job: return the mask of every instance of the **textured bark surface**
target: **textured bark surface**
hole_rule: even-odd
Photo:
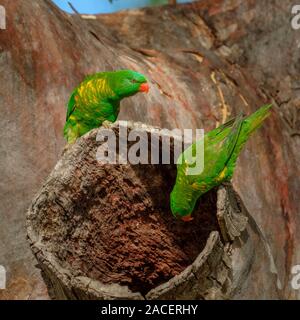
[[[292,1],[260,1],[246,0],[202,1],[192,4],[135,10],[104,16],[97,16],[95,20],[75,16],[71,17],[54,7],[50,1],[15,1],[3,0],[7,15],[7,31],[0,30],[0,67],[2,78],[0,85],[1,127],[1,186],[0,263],[8,270],[8,290],[0,292],[0,298],[38,299],[48,297],[25,239],[25,212],[33,196],[52,169],[60,156],[64,144],[62,129],[65,117],[65,103],[73,87],[79,83],[87,73],[118,68],[131,68],[146,74],[152,83],[149,96],[138,95],[123,102],[119,118],[136,120],[162,127],[201,128],[210,129],[242,110],[249,114],[265,102],[272,100],[274,104],[273,114],[260,131],[250,140],[241,156],[234,178],[234,184],[249,211],[258,223],[270,245],[279,274],[278,290],[273,291],[277,298],[296,298],[299,292],[290,289],[290,267],[299,262],[300,224],[298,195],[300,190],[299,139],[299,72],[297,32],[291,29],[290,22]],[[272,287],[264,269],[258,265],[256,274],[251,281]],[[251,298],[257,298],[269,291],[263,292],[259,285]]]
[[[101,146],[96,141],[96,129],[84,137],[68,150],[59,162],[36,197],[28,212],[27,221],[29,240],[40,266],[52,297],[56,299],[122,298],[139,299],[222,299],[234,298],[240,292],[245,295],[257,285],[252,283],[244,291],[244,285],[255,270],[256,263],[262,264],[266,271],[266,278],[274,285],[274,277],[270,271],[270,260],[260,259],[253,263],[252,259],[266,253],[266,242],[260,234],[257,240],[246,230],[248,214],[239,197],[229,185],[215,189],[203,196],[196,207],[193,222],[187,223],[174,219],[169,208],[169,195],[176,176],[176,167],[174,163],[169,165],[129,165],[104,164],[96,161],[97,149]],[[139,124],[131,124],[128,133],[133,129],[148,133],[149,161],[153,140],[160,141],[160,150],[162,137],[169,137],[167,133],[161,134],[156,132],[154,137],[153,130]],[[245,259],[237,258],[238,269],[233,257],[241,255],[249,243],[258,247]],[[118,134],[120,126],[116,123],[112,128]],[[170,139],[172,160],[174,140]],[[129,149],[135,143],[127,141]],[[222,227],[220,237],[218,221]],[[94,285],[93,291],[90,290],[90,282]]]

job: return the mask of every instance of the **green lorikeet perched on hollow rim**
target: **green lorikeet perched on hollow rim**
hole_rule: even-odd
[[[217,128],[205,134],[204,139],[204,170],[198,175],[187,175],[188,167],[193,167],[192,163],[185,160],[189,157],[187,151],[194,156],[196,149],[196,145],[199,141],[194,143],[181,154],[178,160],[177,167],[177,176],[175,185],[171,193],[170,202],[172,212],[175,217],[180,218],[184,221],[189,221],[193,219],[191,215],[194,209],[197,199],[202,195],[214,187],[224,182],[228,181],[232,178],[238,156],[246,142],[254,131],[261,126],[262,122],[269,116],[271,105],[266,105],[257,110],[255,113],[245,118],[241,114],[236,118],[231,120]]]
[[[68,102],[66,121],[64,128],[64,135],[69,143],[74,143],[76,139],[94,128],[100,127],[104,121],[112,122],[116,122],[120,107],[120,102],[123,98],[131,96],[139,92],[148,92],[149,88],[146,77],[139,73],[129,70],[118,70],[120,71],[104,72],[98,73],[88,76],[79,86],[75,88]]]

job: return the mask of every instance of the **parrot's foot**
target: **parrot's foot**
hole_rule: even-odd
[[[103,121],[101,126],[105,128],[106,129],[108,129],[112,126],[113,122],[106,120],[104,121]]]
[[[190,213],[189,215],[182,217],[181,218],[182,221],[187,222],[192,221],[194,219],[191,215]]]

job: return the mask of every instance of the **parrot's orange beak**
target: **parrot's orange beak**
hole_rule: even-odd
[[[142,92],[148,93],[149,91],[149,84],[147,83],[142,83],[140,86],[139,91]]]
[[[187,215],[183,217],[181,217],[181,220],[185,222],[188,222],[193,220],[193,218],[190,213],[189,215]]]

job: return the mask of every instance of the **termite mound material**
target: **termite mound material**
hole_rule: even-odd
[[[270,270],[272,265],[265,240],[237,194],[230,184],[216,188],[204,195],[197,204],[192,222],[184,222],[173,217],[169,207],[169,195],[175,182],[176,174],[176,166],[174,162],[174,146],[182,141],[167,131],[162,131],[140,123],[116,123],[108,129],[100,128],[92,131],[81,138],[66,151],[33,201],[27,215],[27,230],[31,248],[37,259],[51,297],[56,299],[227,299],[246,296],[251,290],[251,271],[259,261],[266,264],[266,270]],[[137,142],[132,139],[134,135],[144,147],[136,154],[142,158],[142,164],[106,163],[101,155],[110,156],[104,152],[109,142],[104,136],[111,140],[116,135],[116,154],[110,153],[111,160],[122,152],[118,141],[127,142],[129,152],[137,151]],[[170,145],[170,164],[147,164],[155,154]],[[127,133],[132,133],[131,139],[127,138]],[[122,155],[123,163],[125,158],[123,149]],[[162,141],[171,143],[163,145]],[[270,271],[270,278],[274,276]]]

